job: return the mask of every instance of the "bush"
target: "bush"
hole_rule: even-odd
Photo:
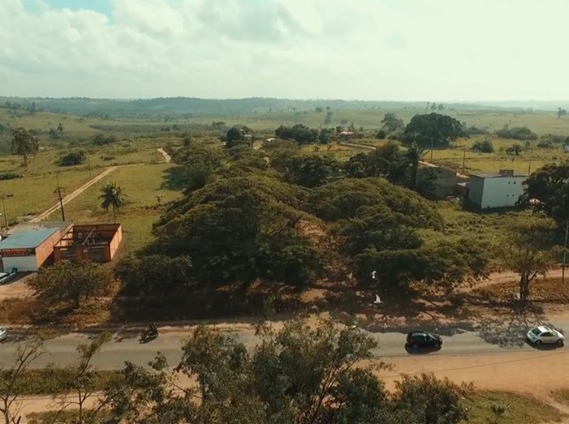
[[[551,149],[555,148],[555,147],[551,139],[543,139],[539,141],[537,145],[538,148],[547,149]]]
[[[506,149],[506,153],[517,156],[520,155],[523,150],[522,146],[520,144],[516,143],[515,144],[511,146]]]
[[[495,133],[498,137],[507,139],[524,140],[535,140],[538,138],[537,134],[533,133],[529,128],[525,127],[514,127],[510,128],[504,127],[503,129],[499,130]]]
[[[378,131],[376,135],[376,138],[382,140],[386,138],[386,131],[382,129]]]
[[[21,178],[24,177],[20,174],[19,174],[8,172],[10,173],[6,173],[0,174],[0,180],[9,180]]]
[[[112,144],[116,142],[117,140],[115,136],[113,135],[98,134],[94,136],[91,139],[92,144],[100,146],[105,145]]]
[[[489,131],[483,128],[480,128],[473,126],[469,127],[466,127],[464,131],[465,135],[469,136],[476,135],[489,135],[490,133]]]
[[[58,162],[57,162],[59,166],[73,166],[83,164],[87,159],[85,152],[81,151],[77,151],[75,152],[70,152],[59,158]]]
[[[483,140],[478,140],[473,144],[472,149],[473,151],[477,151],[483,153],[493,153],[494,151],[493,145],[491,141],[487,139]]]

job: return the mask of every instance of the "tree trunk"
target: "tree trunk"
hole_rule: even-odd
[[[27,154],[25,153],[23,154],[24,164],[27,169],[28,165],[28,161]]]
[[[521,274],[519,289],[520,289],[520,300],[525,302],[528,299],[529,295],[529,273],[525,272]]]

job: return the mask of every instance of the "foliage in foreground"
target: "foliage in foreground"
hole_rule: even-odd
[[[194,389],[178,387],[164,357],[158,356],[153,363],[153,371],[127,363],[124,372],[125,383],[112,385],[106,390],[105,401],[110,407],[115,420],[123,419],[131,423],[167,422],[172,423],[278,423],[322,423],[331,424],[350,423],[371,424],[376,422],[399,424],[412,422],[430,424],[450,424],[459,422],[467,413],[461,405],[461,398],[470,395],[472,388],[425,376],[405,379],[393,394],[388,393],[372,371],[385,365],[379,364],[374,368],[360,365],[361,361],[371,359],[376,343],[373,339],[358,331],[336,328],[331,321],[322,322],[316,327],[310,327],[304,322],[298,320],[288,323],[278,332],[261,325],[258,330],[262,342],[250,352],[232,337],[202,327],[197,329],[183,348],[182,358],[176,370],[199,384]]]

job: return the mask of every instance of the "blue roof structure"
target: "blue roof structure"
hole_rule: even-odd
[[[0,242],[0,251],[6,249],[32,248],[36,248],[55,233],[59,228],[46,228],[41,230],[29,231],[23,231],[14,233],[1,241]]]

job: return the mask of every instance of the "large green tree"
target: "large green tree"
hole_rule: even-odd
[[[394,113],[386,113],[383,118],[381,122],[384,125],[381,127],[390,132],[393,132],[398,130],[402,130],[405,126],[405,125],[402,119],[398,118]]]
[[[526,300],[530,294],[530,286],[537,276],[543,275],[557,263],[561,249],[555,245],[555,234],[557,227],[555,221],[540,214],[519,216],[513,215],[506,218],[504,234],[499,251],[506,266],[511,270],[518,273],[520,277],[519,286],[520,300]]]
[[[520,199],[520,203],[527,205],[531,205],[535,210],[541,210],[560,223],[564,222],[569,219],[569,160],[559,164],[547,164],[532,173],[524,183],[524,193]]]
[[[431,114],[415,115],[407,125],[403,133],[403,141],[408,144],[416,143],[420,146],[426,148],[447,148],[454,140],[463,135],[463,128],[461,123],[457,120],[449,116],[436,113],[429,113]]]
[[[30,131],[22,127],[19,127],[14,131],[11,145],[13,153],[20,155],[23,157],[25,167],[27,167],[29,158],[34,155],[39,151],[39,142],[38,138],[33,135]]]
[[[294,187],[267,176],[242,174],[220,179],[194,192],[170,207],[156,226],[157,244],[160,251],[169,255],[187,255],[191,258],[196,278],[206,286],[214,287],[229,283],[242,283],[246,286],[258,278],[287,282],[296,285],[306,284],[319,274],[321,258],[318,252],[308,239],[296,231],[295,224],[302,216],[296,208],[300,206]]]
[[[127,204],[126,195],[122,192],[122,187],[118,186],[115,182],[109,182],[101,189],[102,193],[98,198],[102,201],[101,206],[106,212],[111,207],[113,211],[113,222],[117,223],[116,222],[116,214],[121,208]]]
[[[285,179],[291,182],[302,186],[311,188],[325,184],[329,179],[338,174],[341,168],[341,164],[333,158],[325,156],[315,155],[306,156],[298,155],[289,159],[286,166]]]
[[[66,305],[70,304],[75,309],[79,307],[83,301],[103,293],[110,283],[110,277],[106,269],[100,265],[89,262],[82,262],[77,264],[65,261],[60,264],[55,265],[47,268],[43,268],[27,283],[35,292],[40,302],[49,307],[56,306],[62,304]]]

